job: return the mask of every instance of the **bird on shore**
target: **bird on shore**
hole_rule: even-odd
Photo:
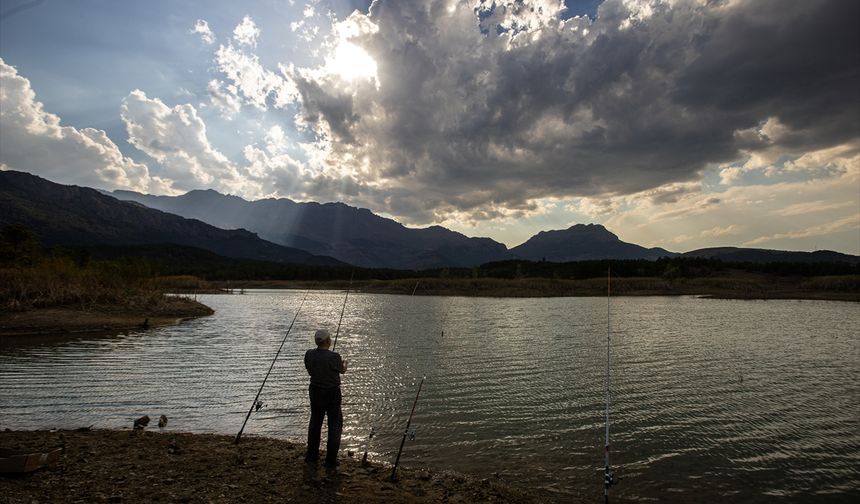
[[[149,423],[151,418],[147,415],[145,415],[135,420],[134,419],[133,428],[136,430],[141,430],[145,428]]]
[[[162,430],[166,426],[168,422],[168,418],[164,415],[162,414],[159,419],[158,423],[158,427]]]

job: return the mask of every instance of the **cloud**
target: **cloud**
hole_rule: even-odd
[[[761,245],[779,240],[805,238],[823,236],[829,235],[838,232],[860,230],[860,214],[856,214],[847,216],[839,220],[792,231],[764,236],[745,242],[744,245],[749,246]]]
[[[218,109],[223,117],[229,119],[234,117],[241,110],[241,101],[237,94],[237,88],[233,85],[225,86],[223,82],[213,78],[208,84],[207,88],[210,98],[211,103]]]
[[[260,35],[260,31],[250,16],[245,16],[240,24],[235,27],[233,34],[233,38],[241,45],[246,45],[252,47],[256,47],[258,39]]]
[[[676,202],[699,183],[708,166],[722,165],[724,184],[737,183],[745,169],[792,169],[773,162],[781,155],[793,158],[855,140],[860,129],[857,111],[860,106],[860,56],[855,47],[860,4],[847,0],[797,2],[790,5],[775,0],[720,2],[690,0],[662,1],[605,0],[595,20],[579,17],[562,20],[563,2],[550,0],[514,2],[384,1],[374,2],[368,14],[357,12],[333,25],[326,50],[332,57],[318,67],[285,72],[283,78],[295,84],[300,108],[297,122],[329,145],[322,157],[331,170],[352,173],[352,188],[374,208],[413,223],[439,221],[453,215],[496,216],[499,209],[516,210],[544,198],[575,198],[652,193],[653,204]],[[338,49],[359,48],[368,58],[336,58]],[[256,92],[243,93],[259,104],[269,88],[260,85]],[[359,161],[364,166],[355,173],[348,168]],[[728,164],[748,159],[746,168]]]
[[[198,19],[195,24],[193,28],[191,29],[191,33],[198,34],[200,35],[202,41],[207,44],[214,44],[216,39],[214,34],[211,30],[206,20]]]
[[[0,59],[0,146],[0,163],[7,169],[21,170],[46,177],[54,181],[113,189],[118,188],[138,190],[166,190],[163,180],[150,177],[147,166],[124,156],[104,131],[91,128],[80,129],[61,125],[60,117],[45,111],[41,102],[37,101],[29,80],[18,74],[16,69]]]
[[[765,181],[732,186],[715,193],[704,189],[687,193],[670,205],[655,205],[649,193],[611,198],[611,204],[622,210],[601,217],[605,225],[622,233],[623,239],[650,246],[668,246],[682,242],[686,249],[743,244],[750,247],[765,244],[773,247],[806,250],[828,248],[860,255],[860,236],[854,225],[860,215],[860,140],[825,149],[809,152],[801,158],[816,159],[822,164],[843,167],[822,178],[776,181]]]
[[[702,231],[699,235],[701,237],[720,237],[734,235],[738,234],[741,230],[742,226],[733,224],[723,227],[716,227]]]
[[[149,99],[142,90],[134,90],[122,101],[121,116],[126,126],[129,143],[157,161],[161,168],[161,175],[169,178],[173,189],[188,190],[203,187],[213,187],[232,193],[241,192],[244,180],[232,162],[210,144],[206,132],[206,127],[193,105],[185,104],[170,108],[157,98]]]
[[[789,216],[806,215],[812,213],[853,207],[853,203],[849,201],[837,202],[830,202],[821,200],[798,203],[774,210],[769,214],[785,217]]]
[[[276,108],[284,108],[297,99],[298,92],[294,83],[283,75],[279,75],[263,67],[256,55],[249,54],[231,45],[221,45],[216,52],[215,59],[219,71],[223,73],[231,83],[235,95],[243,97],[246,103],[264,111],[268,109],[270,99]],[[288,69],[283,68],[282,73]]]

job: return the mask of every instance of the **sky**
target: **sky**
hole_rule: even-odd
[[[578,223],[601,223],[625,241],[681,252],[719,245],[808,251],[826,249],[860,255],[860,3],[855,0],[594,0],[582,1],[290,0],[228,1],[0,0],[0,168],[26,171],[60,183],[170,195],[208,188],[250,199],[285,197],[298,201],[343,201],[415,227],[439,224],[471,236],[487,236],[513,247],[541,230],[562,229]]]

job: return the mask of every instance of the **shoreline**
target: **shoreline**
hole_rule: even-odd
[[[398,468],[398,480],[393,483],[389,480],[391,468],[376,462],[361,464],[359,453],[352,458],[342,455],[337,470],[304,463],[304,445],[267,437],[245,436],[239,445],[233,445],[233,436],[218,434],[201,434],[148,430],[83,430],[0,431],[0,445],[23,452],[45,452],[61,446],[63,451],[57,464],[26,475],[0,477],[0,492],[11,502],[225,502],[313,502],[366,503],[391,502],[407,504],[437,502],[457,503],[484,502],[531,504],[550,501],[536,496],[535,492],[518,488],[498,478],[479,478],[451,471],[404,467]],[[565,502],[585,502],[582,497],[574,499],[564,498]]]
[[[860,291],[855,286],[824,288],[809,279],[757,276],[740,278],[728,277],[684,279],[671,280],[647,277],[637,278],[612,278],[612,297],[634,296],[697,296],[714,299],[751,300],[810,300],[860,302]],[[373,294],[412,295],[413,289],[416,296],[515,297],[527,298],[548,297],[605,297],[607,293],[606,279],[569,280],[536,278],[506,279],[483,278],[479,279],[456,279],[423,278],[404,280],[361,280],[353,283],[352,291]],[[246,289],[341,290],[348,288],[349,282],[341,280],[323,281],[279,280],[207,281],[207,289],[198,291],[181,290],[185,293],[226,293],[239,294]]]
[[[169,297],[163,306],[156,309],[145,309],[133,310],[125,307],[105,306],[95,306],[85,309],[78,307],[63,306],[36,308],[18,312],[0,312],[0,338],[27,338],[43,336],[79,336],[112,333],[177,324],[183,321],[214,314],[214,310],[194,300],[182,297]]]

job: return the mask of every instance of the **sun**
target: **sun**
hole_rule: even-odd
[[[341,42],[336,48],[332,57],[328,62],[330,72],[339,76],[343,79],[348,81],[363,80],[378,80],[377,73],[377,63],[364,49],[349,42]]]

